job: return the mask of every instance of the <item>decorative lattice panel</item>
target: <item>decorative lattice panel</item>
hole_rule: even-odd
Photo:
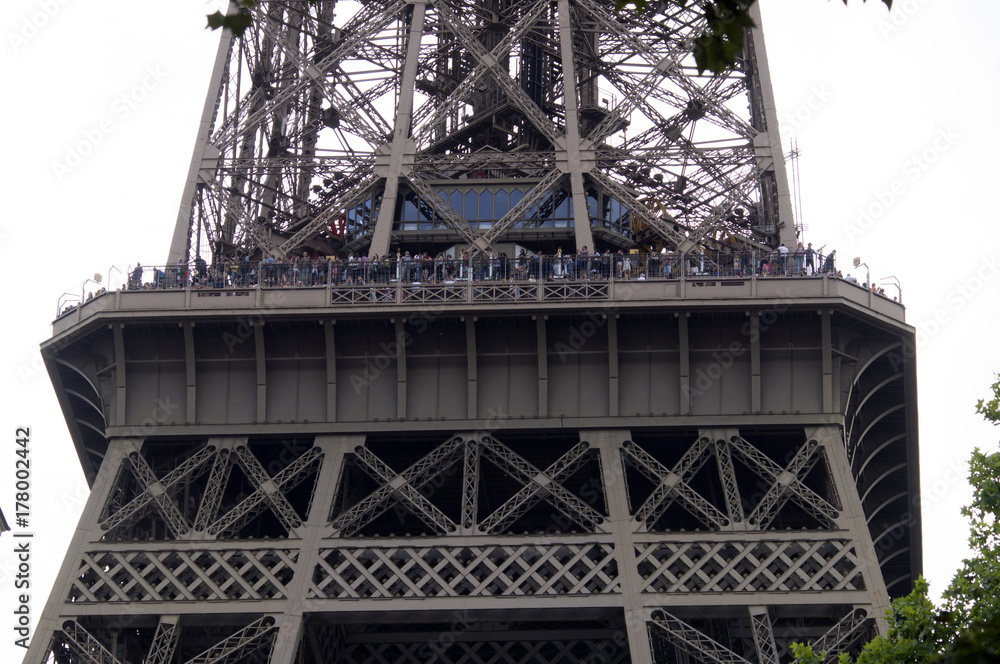
[[[846,540],[798,541],[767,541],[754,542],[692,542],[652,543],[636,545],[638,571],[644,580],[642,592],[740,592],[861,590],[865,588],[861,571],[853,546]]]
[[[630,661],[628,651],[612,641],[587,640],[543,641],[536,642],[516,641],[452,642],[446,639],[433,639],[419,643],[371,643],[353,644],[348,647],[341,661],[353,664],[380,664],[390,662],[434,662],[442,664],[588,664],[599,662],[610,664],[626,664]]]
[[[298,553],[290,550],[265,549],[261,550],[171,551],[117,551],[91,552],[84,556],[68,597],[69,602],[108,602],[258,600],[286,598]]]
[[[315,569],[311,597],[336,598],[357,598],[560,595],[614,593],[621,592],[612,544],[583,544],[554,545],[508,545],[449,547],[346,548],[321,551],[321,557]]]

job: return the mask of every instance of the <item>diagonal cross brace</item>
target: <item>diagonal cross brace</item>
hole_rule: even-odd
[[[750,664],[750,662],[682,620],[662,610],[658,610],[651,616],[651,625],[661,631],[666,633],[672,643],[685,651],[697,659],[707,660],[716,664]]]
[[[622,447],[628,461],[648,478],[657,485],[653,492],[636,511],[634,518],[649,525],[675,500],[679,500],[684,508],[697,517],[717,528],[722,528],[729,524],[729,518],[690,487],[689,482],[708,460],[713,448],[710,440],[703,437],[697,440],[684,454],[672,469],[668,469],[637,445],[630,441]]]
[[[117,658],[105,648],[102,643],[82,626],[74,620],[67,620],[62,626],[61,632],[65,639],[65,643],[88,664],[121,664]]]
[[[582,442],[573,447],[542,472],[500,442],[488,436],[483,436],[482,447],[484,454],[499,467],[524,485],[519,491],[483,521],[481,527],[484,532],[499,532],[515,521],[534,504],[543,499],[569,518],[588,530],[604,522],[603,516],[563,487],[560,482],[571,476],[586,460],[587,444]]]
[[[747,517],[747,522],[755,524],[761,523],[760,528],[766,528],[777,514],[778,509],[790,498],[822,523],[829,525],[839,517],[839,511],[821,496],[805,485],[802,481],[818,460],[819,445],[815,440],[807,441],[797,452],[786,469],[782,468],[748,442],[735,435],[730,441],[732,450],[746,465],[760,473],[762,477],[772,482],[772,486],[761,500],[751,515]]]
[[[343,536],[352,536],[362,528],[388,510],[393,500],[403,503],[436,532],[452,532],[457,528],[456,524],[421,494],[418,490],[439,475],[461,458],[465,443],[461,438],[456,436],[437,447],[402,472],[398,474],[366,448],[360,447],[355,450],[355,456],[361,468],[382,484],[374,492],[341,514],[330,525]]]
[[[472,56],[494,76],[498,84],[524,115],[553,145],[560,136],[561,132],[511,77],[509,73],[500,67],[500,59],[493,55],[474,35],[463,20],[454,13],[448,3],[440,0],[432,0],[431,4],[435,7],[441,21],[461,40],[462,44]],[[545,5],[545,2],[540,2],[536,5]]]
[[[525,212],[542,200],[555,186],[562,179],[563,173],[558,170],[552,170],[541,181],[534,185],[530,192],[524,196],[520,202],[512,208],[484,234],[485,241],[490,247],[496,241],[512,226],[518,221],[523,220]]]
[[[266,616],[253,622],[184,663],[185,664],[234,664],[242,658],[264,646],[267,638],[277,630],[273,618]]]
[[[183,481],[190,481],[212,458],[215,452],[214,447],[206,446],[199,450],[186,461],[166,475],[159,481],[165,492],[169,493],[176,486]],[[119,510],[110,515],[105,521],[100,524],[103,530],[111,532],[120,527],[131,522],[136,518],[156,499],[144,487],[144,491]]]
[[[257,484],[256,490],[239,504],[214,522],[208,529],[209,533],[219,537],[237,530],[269,505],[284,527],[290,531],[301,525],[301,518],[287,500],[283,492],[293,488],[309,474],[322,457],[322,453],[319,447],[313,447],[280,471],[272,480],[246,446],[239,446],[236,450],[238,460],[250,479]]]
[[[175,503],[173,498],[156,476],[154,472],[140,452],[136,450],[127,456],[132,473],[145,492],[153,498],[165,523],[175,538],[189,531],[189,525]]]

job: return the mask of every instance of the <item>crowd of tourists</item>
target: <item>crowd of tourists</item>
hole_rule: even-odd
[[[313,287],[327,286],[348,287],[352,286],[402,284],[452,284],[462,282],[503,282],[644,280],[707,277],[804,277],[829,275],[869,288],[867,283],[860,284],[849,273],[846,277],[837,269],[835,249],[827,253],[800,242],[794,250],[783,245],[771,251],[761,251],[745,244],[737,251],[679,253],[667,250],[656,253],[625,252],[621,249],[591,252],[585,247],[573,255],[560,249],[552,254],[522,250],[511,257],[502,252],[477,254],[440,252],[435,255],[401,249],[392,255],[381,256],[349,253],[347,257],[319,256],[306,252],[282,261],[270,256],[258,262],[244,256],[238,260],[209,262],[199,256],[188,262],[181,260],[170,266],[145,266],[138,264],[128,270],[126,288],[131,290]],[[884,290],[872,284],[873,293],[885,296]],[[87,301],[105,292],[103,288],[87,297]],[[71,310],[75,305],[65,305],[61,313]]]
[[[150,267],[139,264],[129,270],[128,289],[263,287],[297,287],[402,283],[443,283],[467,281],[639,280],[707,276],[725,277],[837,275],[834,250],[826,255],[800,244],[794,253],[783,247],[767,253],[745,246],[739,252],[702,252],[683,254],[667,251],[659,253],[591,252],[585,247],[573,255],[559,249],[553,254],[521,250],[512,258],[503,253],[479,254],[440,252],[433,257],[430,253],[401,250],[390,256],[348,254],[346,258],[312,255],[308,251],[284,261],[270,256],[261,261],[252,261],[246,256],[239,260],[210,263],[200,256],[189,263],[179,260],[175,265]]]

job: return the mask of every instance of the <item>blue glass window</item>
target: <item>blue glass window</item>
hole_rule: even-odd
[[[494,209],[494,216],[493,218],[498,220],[504,217],[508,211],[508,194],[506,190],[500,190],[495,194]]]
[[[466,220],[473,221],[478,218],[478,193],[470,190],[465,193],[464,210],[464,217]]]
[[[493,215],[493,193],[487,189],[479,195],[479,213],[478,218],[482,220],[492,220],[496,218]]]

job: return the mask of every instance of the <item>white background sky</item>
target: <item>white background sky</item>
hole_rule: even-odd
[[[972,411],[1000,368],[997,339],[1000,272],[996,155],[1000,154],[1000,53],[994,43],[1000,4],[986,0],[899,0],[890,14],[878,0],[844,6],[839,0],[761,0],[769,59],[785,148],[793,136],[798,139],[806,240],[838,250],[842,266],[858,255],[871,267],[873,277],[896,276],[901,281],[908,322],[918,329],[918,371],[925,573],[935,594],[943,590],[966,551],[967,526],[958,509],[970,499],[965,465],[973,446],[996,449],[998,433]],[[0,264],[7,306],[0,385],[3,395],[0,435],[0,505],[13,523],[15,428],[30,425],[33,480],[31,531],[35,531],[31,607],[37,620],[73,531],[87,491],[65,424],[39,359],[38,344],[47,338],[60,294],[79,291],[86,277],[134,264],[164,263],[219,37],[203,29],[210,1],[6,0],[0,22],[0,67],[6,92],[0,105]],[[0,662],[19,662],[24,652],[14,646],[13,537],[0,536]],[[67,172],[57,172],[73,147],[90,142],[94,148]]]

